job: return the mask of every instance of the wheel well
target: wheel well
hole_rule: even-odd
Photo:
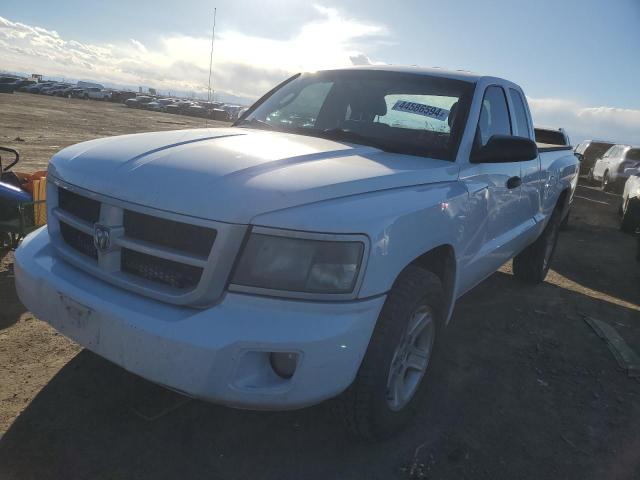
[[[408,265],[412,266],[416,266],[430,271],[439,277],[445,292],[447,304],[446,303],[447,319],[451,310],[451,306],[454,300],[454,294],[456,274],[456,265],[454,248],[450,245],[442,245],[432,249],[416,258]]]

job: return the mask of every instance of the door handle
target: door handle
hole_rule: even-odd
[[[518,187],[522,184],[522,180],[519,176],[516,176],[509,178],[506,183],[506,187],[509,189],[514,189]]]

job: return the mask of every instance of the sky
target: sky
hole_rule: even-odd
[[[217,7],[213,84],[219,98],[238,99],[249,103],[291,74],[300,71],[370,63],[414,65],[460,69],[507,78],[521,85],[526,93],[537,125],[566,128],[575,143],[589,137],[640,145],[640,0],[453,0],[353,0],[304,2],[300,0],[155,0],[151,1],[99,0],[2,0],[0,4],[0,70],[44,73],[53,76],[92,80],[117,85],[156,87],[164,91],[205,93],[207,89],[213,8]]]

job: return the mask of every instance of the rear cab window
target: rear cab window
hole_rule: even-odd
[[[530,138],[530,128],[527,111],[522,96],[519,91],[513,88],[509,88],[509,93],[512,105],[513,105],[516,124],[516,129],[515,134],[522,137]]]

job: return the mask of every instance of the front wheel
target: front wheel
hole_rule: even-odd
[[[621,207],[621,215],[620,228],[623,232],[628,233],[634,233],[639,226],[640,228],[640,200],[636,199],[628,199],[626,202],[626,208]]]
[[[557,207],[552,214],[547,225],[538,239],[515,257],[513,261],[513,273],[516,278],[524,283],[533,284],[537,284],[543,282],[547,275],[556,246],[561,222],[561,208]]]
[[[401,429],[413,416],[425,387],[425,375],[433,357],[444,320],[445,310],[444,293],[440,279],[434,274],[421,268],[410,266],[405,269],[396,281],[380,314],[368,348],[355,380],[349,388],[335,400],[335,411],[351,433],[364,439],[379,439],[387,437]]]

